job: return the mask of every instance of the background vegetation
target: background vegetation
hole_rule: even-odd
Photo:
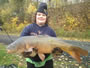
[[[45,0],[47,4],[48,4],[49,21],[50,26],[56,31],[57,35],[57,36],[64,37],[69,37],[86,38],[90,38],[90,15],[89,10],[90,12],[89,7],[90,1],[88,0]],[[20,34],[20,33],[25,26],[29,24],[33,23],[34,16],[35,12],[37,9],[40,2],[45,1],[43,0],[0,0],[0,20],[1,20],[3,25],[2,26],[4,29],[10,33],[15,33],[13,34],[17,33]]]

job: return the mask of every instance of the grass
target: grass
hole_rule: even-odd
[[[58,29],[55,30],[57,35],[58,36],[64,38],[70,39],[73,40],[71,39],[75,40],[75,39],[79,40],[83,39],[81,40],[86,40],[90,41],[90,30],[88,30],[81,32],[77,30],[78,31],[65,31],[62,27],[60,30]]]
[[[5,65],[15,64],[19,67],[17,68],[26,68],[25,61],[24,63],[25,60],[20,56],[16,55],[12,54],[14,55],[10,54],[7,54],[6,51],[5,47],[6,48],[4,45],[0,44],[0,66]]]
[[[60,37],[66,39],[75,40],[79,40],[84,41],[82,40],[86,41],[90,41],[90,30],[88,29],[89,30],[81,31],[81,32],[77,30],[67,31],[63,29],[65,28],[58,28],[54,29],[58,37]],[[14,35],[19,36],[20,35],[20,31],[19,33],[17,32],[12,33],[14,32],[10,32],[0,31],[0,35],[6,35],[8,33],[10,35]]]
[[[19,33],[9,33],[11,32],[0,31],[0,35],[6,35],[6,34],[18,36],[21,34]]]

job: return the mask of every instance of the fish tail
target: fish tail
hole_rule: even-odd
[[[81,61],[81,57],[80,59],[81,54],[83,56],[88,56],[88,51],[83,49],[79,47],[66,45],[64,46],[60,46],[59,48],[63,50],[63,51],[68,53],[69,54],[80,63]]]
[[[75,46],[71,47],[71,50],[69,51],[67,51],[70,55],[80,63],[81,63],[81,59],[80,56],[82,55],[83,56],[87,56],[88,55],[88,51],[80,48],[78,47],[73,47]]]

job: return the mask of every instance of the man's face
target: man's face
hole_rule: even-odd
[[[40,26],[41,26],[45,25],[47,16],[43,13],[37,12],[36,17],[36,24]]]

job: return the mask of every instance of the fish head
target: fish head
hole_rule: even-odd
[[[19,51],[17,50],[23,50],[19,48],[23,47],[24,44],[20,44],[22,43],[19,41],[15,41],[13,42],[12,43],[8,45],[6,49],[7,49],[7,53],[15,53]]]
[[[8,45],[6,49],[7,49],[7,53],[13,53],[17,51],[17,49],[15,45],[13,44],[15,43],[12,43]]]

